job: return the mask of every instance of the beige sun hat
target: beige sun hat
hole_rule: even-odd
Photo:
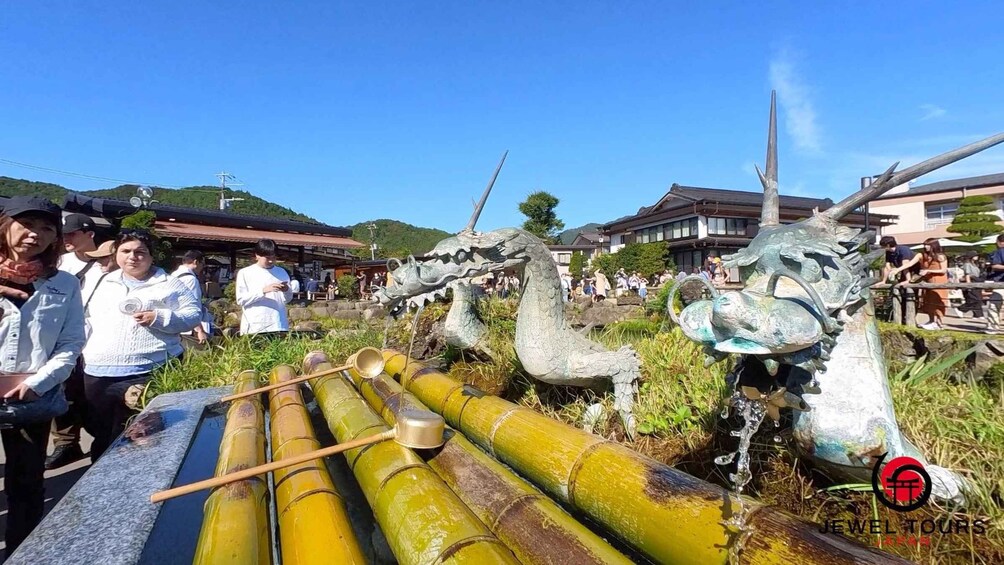
[[[99,246],[93,251],[85,252],[86,256],[96,259],[103,258],[113,255],[114,251],[114,241],[106,241]]]

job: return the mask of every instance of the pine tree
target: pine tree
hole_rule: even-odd
[[[978,241],[988,236],[1004,232],[1004,227],[998,224],[1002,219],[991,213],[995,208],[993,198],[989,196],[970,196],[962,199],[952,223],[948,226],[947,231],[954,233],[961,234],[958,240],[971,243]]]
[[[529,195],[525,201],[519,204],[519,210],[528,218],[522,226],[524,230],[538,237],[547,244],[556,243],[558,232],[564,228],[564,223],[558,219],[555,210],[559,202],[557,198],[545,191],[539,191]]]

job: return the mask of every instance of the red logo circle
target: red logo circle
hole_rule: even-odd
[[[881,484],[884,492],[898,504],[905,506],[917,501],[923,496],[926,486],[925,477],[918,471],[923,469],[922,463],[911,457],[902,456],[891,459],[881,471]]]

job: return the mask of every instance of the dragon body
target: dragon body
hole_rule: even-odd
[[[390,272],[395,284],[387,288],[376,288],[375,297],[394,311],[407,304],[420,306],[442,294],[447,287],[453,288],[454,298],[445,325],[446,342],[458,348],[472,348],[483,342],[485,327],[477,316],[474,297],[468,282],[472,278],[499,271],[516,269],[522,271],[521,293],[516,322],[515,352],[525,372],[536,379],[550,384],[601,389],[612,385],[615,397],[614,406],[620,415],[629,435],[634,435],[635,421],[632,410],[640,372],[640,359],[630,347],[610,351],[573,330],[566,322],[558,270],[546,246],[533,234],[514,228],[504,228],[484,233],[467,230],[439,242],[421,262],[411,257]]]
[[[777,419],[780,407],[794,408],[793,433],[798,449],[812,458],[818,466],[839,477],[866,483],[882,457],[910,456],[922,461],[932,478],[932,495],[945,500],[963,501],[964,479],[949,470],[925,462],[919,451],[906,440],[897,423],[869,287],[879,280],[867,278],[868,265],[884,252],[862,252],[876,235],[840,224],[838,220],[891,188],[1003,141],[1004,135],[998,135],[931,159],[896,174],[894,165],[866,188],[822,212],[816,211],[810,218],[788,225],[779,224],[775,111],[772,97],[766,175],[757,169],[764,188],[764,202],[759,232],[746,248],[724,259],[725,267],[737,267],[746,286],[742,290],[720,293],[708,284],[712,298],[691,303],[677,316],[670,303],[670,312],[687,337],[704,345],[710,364],[734,354],[740,357],[730,377],[745,397],[767,403],[767,413]],[[689,277],[675,286],[673,292],[689,281],[698,282],[699,277]]]

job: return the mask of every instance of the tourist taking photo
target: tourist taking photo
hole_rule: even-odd
[[[126,230],[119,235],[115,243],[116,261],[120,269],[108,274],[91,296],[85,312],[89,333],[84,351],[84,388],[87,405],[85,426],[94,436],[91,451],[91,460],[97,460],[124,428],[127,420],[137,409],[136,397],[149,380],[152,372],[183,353],[180,334],[191,330],[201,321],[202,307],[183,283],[153,264],[154,238],[143,230]]]
[[[85,339],[79,281],[74,275],[57,270],[61,249],[61,209],[43,198],[16,196],[8,200],[0,217],[0,339],[4,353],[0,361],[0,393],[4,399],[0,411],[0,428],[5,456],[4,487],[7,503],[5,542],[8,557],[41,520],[44,506],[43,473],[51,420],[68,409],[62,386],[73,370]]]

